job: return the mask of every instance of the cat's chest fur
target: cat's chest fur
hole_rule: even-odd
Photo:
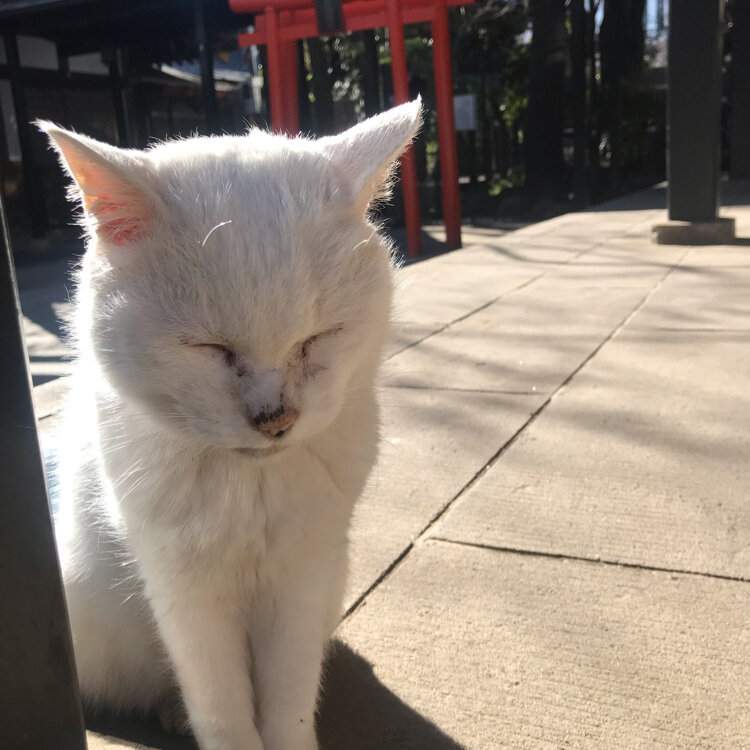
[[[248,457],[240,452],[194,450],[144,428],[142,421],[124,419],[121,424],[100,428],[101,477],[114,502],[108,504],[112,524],[121,528],[135,558],[149,557],[156,546],[159,556],[172,556],[174,565],[182,569],[193,566],[205,573],[221,575],[230,570],[244,569],[254,576],[261,572],[270,572],[281,561],[318,536],[325,538],[333,528],[346,528],[354,500],[361,491],[377,449],[377,409],[374,393],[360,395],[355,404],[345,408],[331,427],[308,444],[296,445],[267,458]]]

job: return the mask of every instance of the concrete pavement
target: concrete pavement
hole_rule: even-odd
[[[750,385],[750,246],[671,248],[651,244],[650,225],[664,220],[661,192],[651,190],[581,214],[570,214],[498,237],[479,229],[465,249],[409,266],[398,273],[404,284],[383,381],[383,452],[353,523],[351,573],[344,620],[337,631],[324,682],[319,725],[322,750],[425,750],[706,748],[732,750],[750,749]],[[189,747],[145,724],[98,721],[91,747]],[[731,185],[726,213],[737,218],[739,237],[750,237],[750,189]],[[65,381],[53,381],[37,389],[41,416],[53,413]]]

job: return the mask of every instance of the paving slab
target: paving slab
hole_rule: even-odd
[[[55,379],[33,388],[33,399],[36,418],[48,422],[51,417],[60,411],[65,397],[69,391],[70,387],[70,378],[63,376]]]
[[[382,750],[389,748],[416,750],[625,750],[657,748],[731,750],[746,748],[750,734],[750,632],[747,627],[748,583],[506,553],[430,541],[420,546],[337,632],[341,645],[328,666],[319,726],[322,750]]]
[[[486,239],[496,240],[500,237],[527,226],[527,222],[522,222],[498,219],[490,219],[485,225],[479,225],[469,218],[464,221],[461,229],[462,243],[463,247],[469,247],[476,244],[480,244]],[[425,257],[446,252],[446,236],[444,224],[423,224],[421,228],[422,232],[422,252]],[[405,254],[407,249],[407,234],[404,227],[395,227],[391,226],[386,228],[386,234],[393,242],[396,248]]]
[[[584,243],[593,239],[601,241],[617,236],[639,234],[649,238],[652,224],[665,214],[662,210],[650,209],[634,211],[604,210],[592,209],[584,212],[567,214],[535,225],[531,225],[513,233],[513,239],[532,237],[536,238],[549,237],[557,237],[565,240],[578,239]]]
[[[682,267],[671,274],[633,320],[633,327],[650,327],[686,329],[750,330],[750,266],[716,266],[704,267],[691,265],[692,254],[686,267]]]
[[[637,264],[632,262],[612,263],[602,263],[595,260],[588,262],[583,260],[570,264],[551,272],[547,278],[548,283],[564,284],[569,286],[574,284],[582,288],[593,288],[598,290],[625,287],[648,288],[648,282],[655,284],[674,266],[668,264],[652,263]]]
[[[651,283],[657,283],[657,279],[650,279],[643,290],[636,286],[609,289],[583,288],[574,284],[563,285],[551,278],[546,277],[493,304],[390,359],[384,370],[385,383],[392,386],[439,387],[547,394],[557,388],[622,321],[642,300]]]
[[[685,248],[665,245],[655,246],[654,252],[640,238],[608,242],[548,272],[546,279],[598,287],[628,286],[648,287],[675,268],[682,258],[687,254]]]
[[[667,212],[663,210],[644,211],[638,220],[623,232],[623,237],[629,237],[638,236],[653,243],[655,242],[654,231],[654,227],[659,224],[664,223],[667,219]]]
[[[740,244],[729,246],[697,247],[692,250],[689,259],[689,264],[696,267],[711,266],[750,266],[750,238],[743,238]],[[750,236],[750,225],[747,232]]]
[[[540,332],[511,332],[500,334],[469,327],[444,331],[397,355],[387,363],[384,369],[384,382],[391,387],[425,388],[449,388],[455,390],[493,391],[501,393],[537,394],[542,400],[559,386],[565,379],[589,354],[602,337],[596,333],[568,335]]]
[[[56,334],[28,318],[24,316],[23,321],[23,326],[24,336],[28,353],[30,358],[41,357],[53,357],[58,358],[70,355],[70,350]]]
[[[470,266],[475,269],[480,265],[484,272],[495,272],[501,269],[505,272],[531,271],[535,274],[546,272],[547,266],[567,262],[578,254],[577,250],[568,250],[561,253],[553,248],[549,251],[543,250],[538,257],[529,260],[523,252],[528,243],[513,240],[513,235],[507,235],[501,240],[475,245],[444,253],[429,259],[425,262],[416,262],[404,267],[402,273],[408,273],[412,270],[429,275],[438,275],[450,269],[457,273],[456,266]]]
[[[350,573],[346,601],[347,608],[368,589],[474,476],[529,418],[537,403],[533,397],[488,393],[458,392],[447,390],[387,389],[382,394],[381,452],[367,489],[357,505],[351,531]]]
[[[576,213],[571,213],[530,225],[512,233],[511,237],[515,240],[530,238],[559,237],[566,239],[578,239],[584,242],[594,239],[600,240],[627,232],[646,231],[645,227],[660,211],[653,209],[633,211],[606,210],[602,208]]]
[[[490,267],[480,276],[470,264],[453,264],[447,273],[443,267],[436,268],[431,264],[424,263],[402,269],[397,278],[398,287],[394,299],[394,317],[397,322],[406,322],[439,327],[465,316],[480,307],[508,293],[537,276],[539,271],[525,267],[520,269],[511,269],[499,264]]]
[[[601,242],[598,238],[589,237],[554,238],[548,235],[516,237],[515,235],[508,235],[499,241],[487,245],[494,255],[496,262],[501,262],[507,264],[525,264],[531,268],[537,268],[542,272],[547,266],[561,263],[565,263],[594,248]]]
[[[649,241],[648,236],[619,234],[602,243],[580,258],[584,262],[596,258],[603,262],[632,262],[655,263],[672,265],[684,258],[690,256],[694,249],[676,246],[654,244]]]
[[[391,329],[386,343],[384,353],[386,359],[390,358],[402,351],[414,345],[426,337],[442,329],[447,324],[437,323],[418,323],[402,321],[394,321],[391,325]]]
[[[521,237],[509,237],[504,241],[493,244],[499,254],[504,255],[510,260],[527,263],[533,266],[543,266],[552,263],[567,262],[600,246],[605,240],[605,236],[595,236],[583,233],[570,234],[566,236],[549,234]]]
[[[70,279],[71,260],[59,259],[15,269],[21,297],[22,310],[25,317],[55,335],[59,335],[62,330],[60,320],[70,309],[69,297],[72,286]]]
[[[748,502],[750,439],[746,423],[750,408],[750,333],[676,333],[653,331],[626,332],[609,342],[567,386],[481,480],[456,504],[434,532],[436,536],[500,547],[745,578],[750,579],[750,506]]]

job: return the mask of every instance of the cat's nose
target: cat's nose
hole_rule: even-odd
[[[249,418],[249,420],[255,429],[267,436],[274,439],[278,439],[284,436],[298,419],[299,415],[297,409],[280,407],[273,411],[263,410]]]

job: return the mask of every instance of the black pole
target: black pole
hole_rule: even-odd
[[[332,133],[334,128],[333,115],[332,83],[328,68],[328,56],[322,39],[318,37],[310,37],[306,41],[310,58],[312,78],[311,82],[315,100],[314,116],[315,120],[315,131],[317,135],[327,135]]]
[[[298,101],[299,127],[301,132],[310,132],[312,128],[312,119],[310,109],[309,86],[307,78],[307,69],[305,59],[305,53],[304,40],[299,40],[295,41],[296,53],[295,57],[296,61],[298,86]]]
[[[364,99],[365,114],[368,118],[381,112],[378,53],[374,30],[370,29],[360,32],[360,37],[363,42],[363,50],[359,61]]]
[[[544,197],[557,197],[562,190],[564,181],[563,140],[565,64],[567,48],[566,12],[564,0],[531,0],[529,5],[532,24],[532,36],[529,54],[529,95],[524,134],[524,147],[526,167],[526,189],[534,201]]]
[[[0,746],[17,750],[39,750],[43,748],[62,750],[85,750],[86,743],[70,632],[32,403],[31,385],[21,324],[21,315],[2,198],[0,198],[0,218],[3,247],[0,262],[0,437],[0,475],[2,479],[0,510],[0,599],[4,610],[0,621],[0,663],[3,669],[0,684]]]
[[[124,67],[123,54],[121,48],[115,48],[109,61],[109,74],[111,87],[112,101],[115,117],[117,145],[121,147],[128,147],[132,145],[132,139],[129,125],[127,93],[123,80],[124,76]]]
[[[69,87],[68,83],[70,75],[69,58],[58,53],[58,64],[61,80],[60,87],[62,95],[63,123],[70,123],[69,91]]]
[[[732,114],[730,144],[730,174],[733,179],[750,179],[750,3],[744,0],[734,3],[732,9],[732,28],[731,32],[732,50],[731,79],[731,110]]]
[[[573,190],[577,206],[582,207],[588,204],[586,164],[586,157],[588,149],[588,138],[586,96],[586,22],[584,0],[571,0],[571,12],[572,92],[574,119],[574,145]]]
[[[7,62],[21,154],[24,183],[24,191],[32,236],[36,238],[44,237],[47,227],[47,222],[43,191],[38,168],[34,156],[30,128],[30,122],[20,64],[16,35],[12,32],[4,35]]]
[[[202,88],[202,95],[206,128],[209,133],[216,133],[219,129],[218,106],[215,88],[214,74],[213,51],[207,28],[204,4],[203,0],[194,0],[194,16],[196,39],[198,46]]]
[[[681,0],[669,4],[668,127],[668,205],[670,221],[710,222],[718,219],[720,155],[721,55],[720,29],[723,18],[723,0]]]

